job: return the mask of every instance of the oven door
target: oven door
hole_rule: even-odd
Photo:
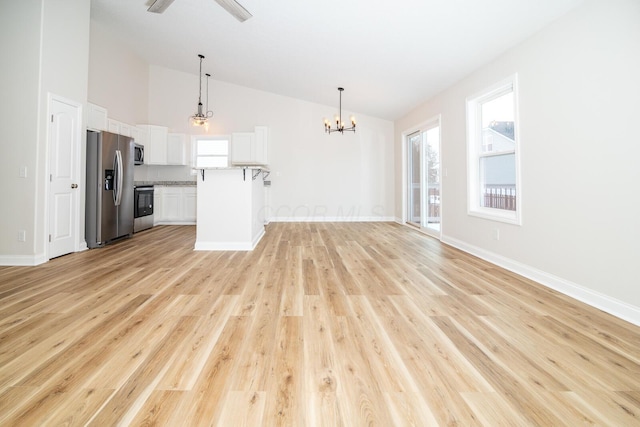
[[[134,204],[134,218],[138,218],[146,216],[153,215],[154,186],[137,186],[134,190],[135,203]]]

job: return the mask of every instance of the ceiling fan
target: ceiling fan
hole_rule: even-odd
[[[214,0],[237,19],[241,22],[243,22],[252,17],[251,13],[250,13],[240,4],[234,0]],[[175,0],[155,0],[148,9],[149,12],[158,13],[163,13],[171,4]]]

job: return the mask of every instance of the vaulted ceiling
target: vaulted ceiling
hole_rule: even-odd
[[[209,72],[213,79],[327,105],[337,104],[337,86],[344,86],[343,109],[386,119],[394,120],[519,42],[579,4],[582,0],[253,0],[238,0],[253,16],[242,24],[213,0],[176,0],[163,14],[147,13],[150,0],[91,0],[91,19],[110,29],[149,63],[198,75],[198,53],[206,56],[202,72]]]

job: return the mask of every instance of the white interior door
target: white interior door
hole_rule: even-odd
[[[51,96],[49,102],[49,175],[49,258],[53,258],[73,252],[76,248],[79,230],[78,191],[78,157],[81,140],[81,105],[57,97]]]

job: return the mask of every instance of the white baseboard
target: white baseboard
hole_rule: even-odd
[[[446,244],[478,257],[557,291],[640,327],[640,308],[577,284],[570,281],[516,261],[472,245],[454,238],[443,235],[441,241]]]
[[[196,241],[194,248],[197,251],[253,251],[257,245],[265,234],[264,228],[258,232],[251,242],[247,241],[233,242],[216,242]]]
[[[159,221],[155,223],[154,222],[154,226],[165,225],[196,225],[196,222],[192,221]]]
[[[312,217],[274,217],[270,218],[270,222],[391,222],[395,221],[395,217],[386,217],[374,216],[368,217],[364,216],[352,217],[337,217],[317,216]]]
[[[37,255],[10,255],[0,256],[0,266],[34,266],[42,264],[47,262],[48,260],[44,254],[39,254]]]

